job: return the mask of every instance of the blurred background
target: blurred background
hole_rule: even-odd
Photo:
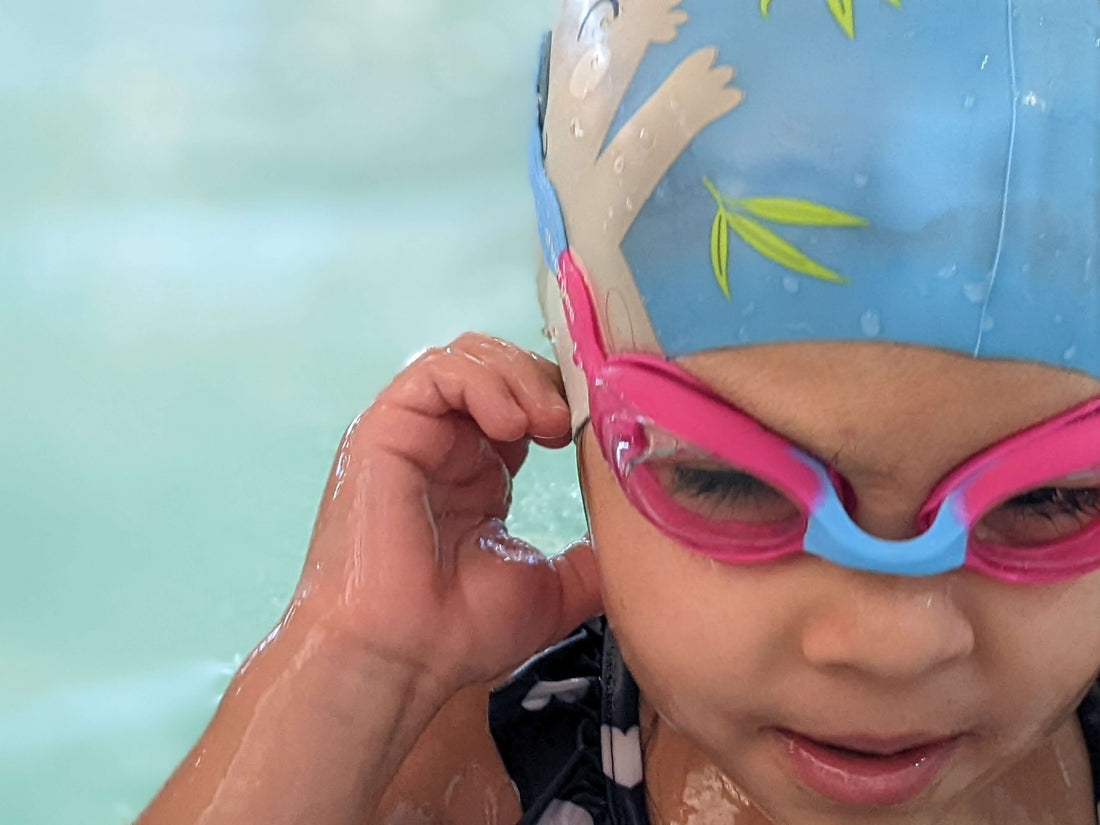
[[[330,459],[344,427],[415,352],[469,329],[482,329],[544,352],[533,282],[536,248],[523,156],[539,35],[553,20],[555,0],[187,0],[38,0],[0,5],[0,560],[0,822],[9,825],[126,823],[134,818],[197,737],[238,663],[280,616],[297,578]],[[545,549],[555,549],[583,530],[570,455],[536,455],[517,488],[513,527]]]

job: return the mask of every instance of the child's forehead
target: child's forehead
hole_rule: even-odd
[[[958,461],[1008,435],[1100,394],[1100,381],[1083,374],[1035,363],[971,358],[951,352],[924,347],[876,342],[816,342],[768,345],[717,350],[681,357],[677,362],[738,407],[807,450],[827,460],[844,451],[852,458],[863,455],[868,464],[896,464],[919,454],[933,463]]]

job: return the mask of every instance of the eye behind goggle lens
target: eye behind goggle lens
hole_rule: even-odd
[[[640,417],[631,422],[624,416],[604,429],[604,453],[629,499],[653,524],[680,543],[713,557],[732,562],[766,561],[800,550],[808,516],[794,499],[754,471],[734,465]]]
[[[1092,530],[1100,528],[1100,473],[1094,472],[1056,480],[1015,494],[984,514],[971,530],[974,540],[987,544],[1021,548],[1040,547],[1075,539]]]
[[[738,522],[750,524],[777,524],[800,518],[799,508],[788,497],[769,484],[748,472],[727,464],[696,459],[672,457],[647,461],[640,469],[651,474],[663,493],[680,508],[714,522]]]

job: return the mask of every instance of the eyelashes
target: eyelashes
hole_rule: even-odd
[[[728,466],[710,466],[689,461],[666,460],[653,463],[651,467],[669,497],[684,509],[714,520],[758,524],[782,522],[798,516],[798,507],[777,489],[753,475]],[[1051,485],[1026,491],[1006,501],[982,516],[973,526],[973,534],[978,540],[991,544],[1018,547],[1042,546],[1072,538],[1088,528],[1100,525],[1100,487],[1062,487]]]
[[[1053,519],[1060,515],[1073,516],[1085,515],[1095,517],[1100,515],[1100,490],[1091,487],[1081,488],[1045,487],[1029,491],[1011,499],[1002,506],[1019,512],[1030,511],[1039,517]]]
[[[784,494],[755,476],[730,467],[714,467],[672,460],[652,463],[650,469],[666,493],[679,507],[717,522],[735,522],[745,524],[767,524],[790,523],[801,518],[799,507]]]
[[[671,491],[675,494],[685,494],[705,498],[715,499],[719,502],[726,503],[750,498],[781,496],[773,488],[751,475],[731,469],[716,470],[686,465],[676,465],[673,469]]]

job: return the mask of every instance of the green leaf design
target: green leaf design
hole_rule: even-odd
[[[855,35],[854,12],[854,0],[827,0],[828,6],[837,22],[845,32],[849,39],[854,39]]]
[[[826,0],[829,9],[838,24],[850,40],[855,38],[854,0]],[[760,10],[762,17],[768,18],[772,0],[760,0]],[[884,0],[897,9],[902,9],[902,0]]]
[[[869,222],[864,218],[803,199],[775,197],[758,197],[737,200],[735,203],[749,213],[764,219],[780,223],[802,226],[816,226],[847,227],[866,226]]]
[[[728,221],[729,215],[723,209],[719,209],[716,214],[711,228],[711,260],[714,273],[719,285],[727,299],[731,298],[728,279],[728,256],[729,228]]]
[[[726,212],[725,218],[731,228],[750,246],[760,254],[788,269],[832,283],[843,284],[849,283],[848,279],[808,257],[794,246],[765,227],[746,217]]]

